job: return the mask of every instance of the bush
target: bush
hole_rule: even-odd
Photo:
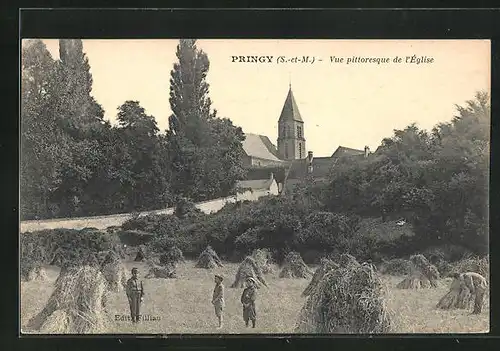
[[[75,265],[97,261],[97,252],[113,250],[123,257],[123,247],[116,235],[93,230],[54,229],[52,230],[44,230],[21,235],[21,260],[27,262],[39,262],[42,264],[54,264],[60,267],[67,267]]]
[[[192,218],[197,219],[195,218],[203,217],[204,213],[196,207],[194,202],[188,199],[183,197],[179,197],[176,201],[174,209],[174,215],[179,218],[182,219],[188,218]]]
[[[126,245],[135,247],[137,246],[144,245],[150,242],[154,237],[154,235],[148,232],[140,230],[126,230],[122,231],[119,231],[117,235],[119,236],[121,242]]]
[[[404,276],[409,274],[410,273],[411,265],[409,260],[403,259],[393,259],[382,263],[382,264],[380,268],[380,273],[385,274],[399,276]]]
[[[442,261],[453,262],[458,261],[462,259],[469,254],[470,254],[470,250],[462,246],[457,245],[447,244],[448,245],[434,246],[430,247],[423,251],[424,256],[429,259],[432,264]]]
[[[335,249],[345,253],[349,248],[349,239],[356,231],[359,224],[359,217],[329,212],[313,212],[306,217],[304,223],[304,228],[298,236],[298,240],[300,244],[309,249],[325,252],[331,251]]]
[[[134,217],[126,221],[122,226],[122,230],[137,230],[152,233],[156,236],[165,235],[171,235],[175,231],[179,229],[181,225],[179,218],[173,215],[145,215],[147,216]]]

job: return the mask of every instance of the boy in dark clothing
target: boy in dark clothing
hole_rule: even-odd
[[[223,320],[223,310],[225,306],[224,295],[224,287],[222,283],[223,279],[223,277],[219,275],[215,275],[215,285],[216,283],[213,293],[212,304],[214,305],[215,313],[218,319],[218,329],[222,328]]]
[[[252,328],[255,328],[256,320],[256,310],[255,306],[256,294],[256,281],[251,277],[246,280],[247,285],[242,294],[241,298],[241,302],[243,306],[243,318],[245,322],[246,327],[250,326],[249,325],[249,321],[252,320]]]
[[[132,277],[127,281],[126,288],[126,293],[129,303],[130,311],[131,315],[132,323],[136,323],[139,322],[140,316],[140,305],[143,300],[144,292],[142,282],[138,280],[138,269],[134,267],[132,270]]]

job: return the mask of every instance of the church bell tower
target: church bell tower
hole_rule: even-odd
[[[278,123],[278,136],[277,143],[279,156],[284,160],[304,159],[307,157],[306,146],[306,141],[304,135],[304,123],[301,116],[293,95],[292,89],[290,84],[289,89]]]

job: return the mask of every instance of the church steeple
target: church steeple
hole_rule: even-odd
[[[300,113],[291,88],[291,80],[289,83],[289,90],[280,115],[278,123],[278,151],[282,159],[286,160],[297,159],[302,159],[306,157],[304,131],[304,123]]]
[[[285,120],[303,122],[291,88],[291,82],[289,85],[289,90],[280,116],[279,121],[287,121]]]

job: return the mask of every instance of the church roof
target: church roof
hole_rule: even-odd
[[[279,122],[286,121],[296,121],[303,122],[302,118],[299,111],[298,107],[295,101],[291,87],[290,88],[284,104],[279,120]]]
[[[356,149],[340,146],[339,146],[336,151],[332,154],[332,157],[350,156],[354,156],[363,155],[365,151]]]
[[[247,156],[254,157],[267,160],[280,161],[280,160],[277,156],[277,152],[275,146],[271,142],[267,136],[260,135],[248,133],[245,133],[246,137],[242,144],[245,152]]]

